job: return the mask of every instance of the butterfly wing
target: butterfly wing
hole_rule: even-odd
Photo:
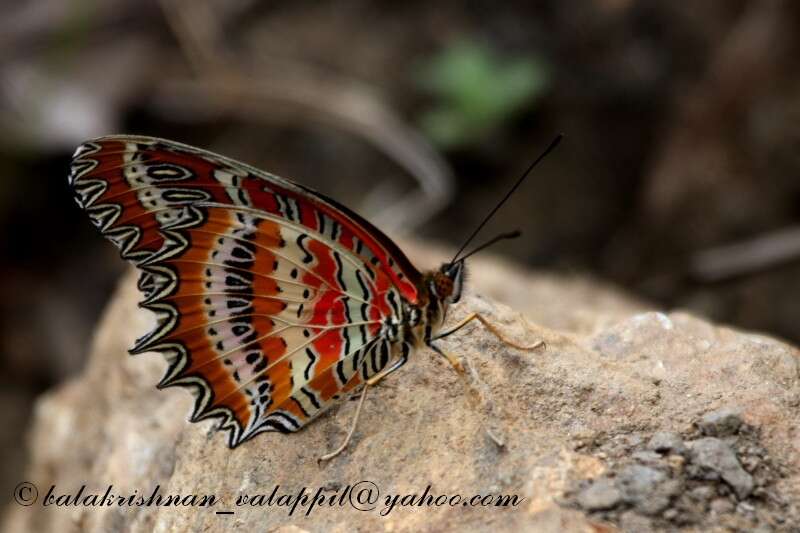
[[[115,136],[88,141],[75,152],[70,178],[77,200],[100,230],[141,270],[140,285],[146,296],[141,305],[157,313],[158,327],[137,342],[131,353],[157,350],[166,356],[170,367],[159,386],[187,385],[197,392],[192,421],[220,416],[232,447],[263,431],[297,431],[337,399],[383,368],[390,358],[390,345],[380,333],[385,318],[398,314],[401,298],[416,303],[419,273],[391,240],[362,218],[314,191],[232,160],[185,145],[147,137]]]

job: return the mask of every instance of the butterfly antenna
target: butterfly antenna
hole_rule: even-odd
[[[464,260],[501,240],[512,239],[517,238],[521,236],[521,230],[516,230],[514,231],[505,233],[498,235],[481,245],[477,247],[471,251],[463,255],[460,259]]]
[[[537,165],[542,160],[559,144],[563,137],[560,133],[533,163],[527,169],[516,182],[512,187],[483,220],[461,247],[450,262],[450,264],[454,263],[463,251],[508,199],[522,183]]]

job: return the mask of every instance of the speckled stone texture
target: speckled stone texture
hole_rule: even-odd
[[[590,280],[529,272],[486,256],[471,263],[468,294],[452,311],[451,322],[478,310],[519,343],[547,342],[545,352],[525,353],[508,348],[476,323],[448,339],[445,346],[474,370],[472,399],[448,363],[426,349],[418,351],[407,366],[371,391],[350,449],[330,462],[319,465],[316,458],[336,446],[346,434],[357,402],[347,401],[295,435],[264,434],[231,452],[211,422],[188,424],[191,396],[183,389],[155,390],[166,365],[156,353],[131,357],[125,352],[136,337],[149,329],[152,317],[135,306],[139,299],[133,274],[123,280],[100,324],[84,373],[39,399],[29,441],[33,457],[26,478],[37,485],[42,497],[52,483],[64,494],[87,484],[86,492],[103,492],[110,483],[119,494],[148,493],[158,484],[164,494],[214,494],[223,500],[211,509],[184,507],[19,507],[11,503],[4,524],[6,531],[465,531],[590,531],[683,529],[702,531],[712,526],[798,530],[796,502],[800,501],[799,378],[798,350],[779,341],[714,325],[683,313],[661,313]],[[286,507],[235,506],[238,494],[269,494],[277,484],[286,493],[323,488],[331,495],[366,479],[382,490],[374,512],[320,505],[307,516],[300,506],[291,517]],[[525,500],[514,508],[448,506],[398,507],[382,517],[385,495],[422,493],[429,484],[433,495],[516,494]],[[409,244],[412,258],[429,266],[447,253]],[[507,446],[500,448],[488,438],[483,426],[504,437]],[[684,495],[695,490],[698,504],[687,510]],[[215,515],[218,510],[233,510],[235,515]]]

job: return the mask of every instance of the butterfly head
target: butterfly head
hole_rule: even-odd
[[[558,135],[547,148],[527,169],[507,193],[484,218],[458,250],[451,261],[442,265],[439,270],[433,273],[430,290],[437,299],[446,305],[458,302],[461,296],[465,267],[465,259],[502,240],[518,238],[521,234],[519,230],[501,234],[465,254],[462,253],[494,215],[522,183],[541,160],[545,158],[561,141],[563,135]]]
[[[506,239],[511,239],[519,237],[521,233],[517,230],[515,231],[501,234],[493,238],[466,254],[462,255],[447,263],[445,263],[436,271],[433,274],[431,282],[431,290],[436,298],[441,302],[447,305],[457,303],[461,297],[464,279],[466,271],[465,260],[469,257],[475,254],[499,241]]]
[[[459,301],[462,293],[463,281],[465,274],[465,263],[463,259],[452,263],[446,263],[441,266],[439,270],[434,273],[433,280],[433,289],[437,297],[446,304],[453,304]]]

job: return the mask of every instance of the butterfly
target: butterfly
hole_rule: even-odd
[[[467,243],[452,260],[432,271],[420,272],[392,240],[355,212],[309,188],[215,153],[154,137],[118,135],[89,140],[75,150],[68,179],[77,202],[98,229],[140,270],[138,286],[145,296],[139,306],[156,313],[157,327],[137,341],[129,353],[161,352],[169,366],[158,387],[180,386],[190,388],[196,396],[190,421],[219,418],[219,429],[227,431],[231,449],[263,432],[295,433],[343,398],[361,387],[360,411],[368,388],[404,365],[415,350],[426,346],[443,356],[459,371],[464,371],[458,360],[435,343],[477,319],[505,342],[522,350],[476,313],[451,328],[442,330],[449,306],[458,302],[463,290],[466,255],[459,257]],[[471,236],[468,243],[511,193],[513,188]],[[355,421],[344,443],[328,459],[343,450],[355,430]],[[478,249],[516,234],[504,233]],[[557,144],[558,138],[515,185]]]

